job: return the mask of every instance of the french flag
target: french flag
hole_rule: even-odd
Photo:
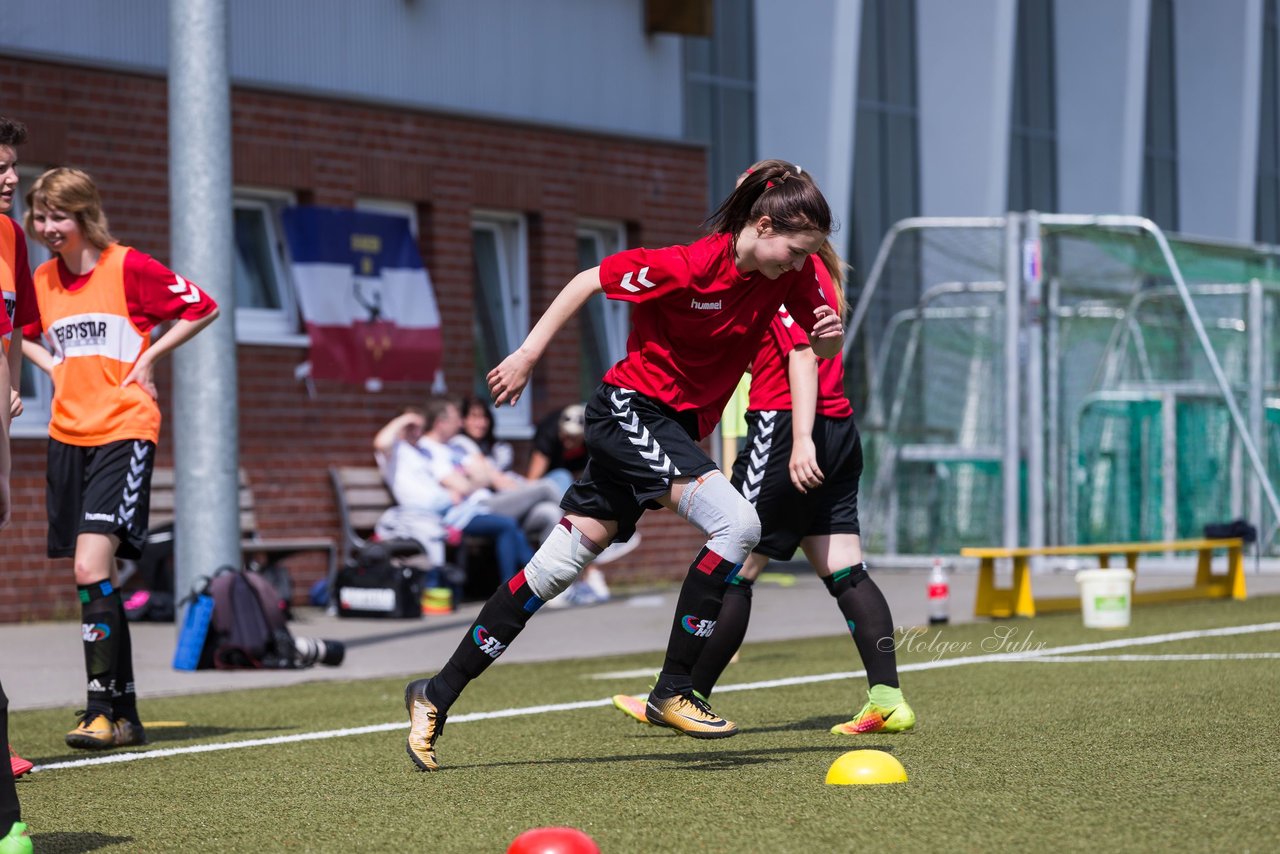
[[[423,264],[405,217],[339,208],[302,206],[285,208],[281,215],[300,306],[311,342],[311,377],[366,385],[373,380],[431,382],[440,366],[442,353],[440,317],[430,277]]]

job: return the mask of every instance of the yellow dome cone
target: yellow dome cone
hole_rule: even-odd
[[[846,752],[834,761],[827,772],[825,783],[832,785],[881,784],[901,783],[909,781],[907,774],[901,763],[887,752],[873,749],[864,749]]]

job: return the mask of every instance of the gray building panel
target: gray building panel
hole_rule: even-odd
[[[642,0],[510,0],[352,3],[339,0],[234,0],[230,4],[231,75],[234,83],[401,104],[413,107],[660,138],[682,137],[682,86],[679,38],[667,35],[645,36]],[[28,0],[7,0],[0,51],[165,73],[167,62],[168,4],[162,0],[121,0],[73,3],[74,11]]]

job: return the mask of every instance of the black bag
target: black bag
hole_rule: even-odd
[[[411,567],[400,565],[393,561],[391,551],[381,543],[371,543],[356,553],[354,560],[339,571],[335,585],[334,600],[337,604],[339,617],[351,617],[421,618],[422,573]]]
[[[210,666],[221,669],[268,668],[291,668],[295,666],[296,644],[286,625],[285,611],[278,594],[270,583],[255,572],[228,568],[222,568],[209,583],[209,593],[214,599],[213,616],[205,648]]]

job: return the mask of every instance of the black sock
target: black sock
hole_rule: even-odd
[[[136,724],[140,723],[137,710],[137,701],[134,681],[130,627],[124,612],[122,598],[117,595],[116,600],[119,607],[120,643],[118,648],[116,669],[114,680],[112,720],[117,720],[122,718]]]
[[[683,690],[691,684],[691,672],[707,642],[714,632],[728,582],[741,566],[726,560],[704,546],[688,571],[680,592],[659,685],[659,697],[669,691]],[[674,677],[675,687],[668,683],[672,681],[669,677]]]
[[[842,569],[823,579],[847,622],[866,671],[869,685],[883,684],[895,688],[899,687],[894,644],[894,631],[890,609],[881,591],[865,570],[865,563]]]
[[[20,806],[12,774],[0,768],[0,839],[8,835],[14,823],[21,821]],[[8,699],[0,685],[0,736],[8,746]]]
[[[122,637],[123,608],[119,594],[108,580],[77,587],[82,613],[82,635],[86,669],[87,693],[86,713],[91,718],[99,714],[111,717],[115,674]]]
[[[736,575],[724,592],[722,605],[716,622],[715,631],[705,645],[692,670],[693,689],[704,697],[710,697],[712,690],[732,658],[741,646],[747,630],[751,609],[753,581]]]
[[[500,585],[486,603],[465,637],[441,671],[431,679],[425,689],[426,696],[443,714],[455,702],[468,683],[482,674],[487,668],[513,641],[542,602],[528,587],[523,568],[508,582]]]

